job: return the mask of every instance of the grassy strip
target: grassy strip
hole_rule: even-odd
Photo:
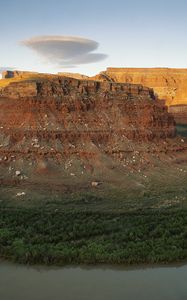
[[[0,256],[8,258],[20,263],[43,264],[51,264],[60,265],[64,264],[93,263],[113,263],[117,264],[158,263],[176,262],[187,258],[187,215],[186,211],[174,211],[138,213],[113,213],[83,212],[71,212],[49,211],[34,208],[13,210],[8,208],[0,210]]]

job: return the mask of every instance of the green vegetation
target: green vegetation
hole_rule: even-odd
[[[187,214],[185,210],[176,209],[158,210],[144,212],[140,211],[123,213],[117,212],[65,211],[37,208],[21,208],[17,209],[2,207],[0,211],[0,256],[6,258],[14,260],[21,263],[42,264],[53,264],[57,265],[85,263],[121,263],[125,264],[150,263],[161,263],[181,261],[187,258]]]

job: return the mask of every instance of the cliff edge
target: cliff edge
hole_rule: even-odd
[[[160,99],[164,99],[166,101],[166,105],[187,104],[187,88],[186,90],[187,82],[187,69],[162,68],[107,68],[107,70],[102,72],[94,77],[95,79],[100,80],[115,82],[122,82],[136,84],[141,84],[148,87],[153,88],[156,93]]]
[[[138,84],[105,82],[88,80],[80,80],[58,76],[40,76],[34,79],[32,74],[31,79],[9,80],[0,88],[0,178],[1,186],[20,185],[32,185],[32,189],[38,185],[44,185],[45,189],[51,186],[67,191],[95,188],[101,184],[102,188],[106,190],[110,186],[120,186],[124,189],[141,190],[146,186],[142,183],[145,179],[144,171],[149,169],[151,173],[154,168],[162,164],[172,165],[177,159],[186,157],[186,140],[176,136],[175,122],[173,117],[155,95],[153,89]]]

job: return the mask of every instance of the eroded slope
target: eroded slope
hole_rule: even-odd
[[[159,102],[152,89],[138,85],[78,80],[59,76],[47,77],[41,77],[12,82],[1,89],[0,96],[0,175],[2,194],[12,195],[12,189],[7,190],[6,186],[16,186],[16,191],[13,195],[17,200],[17,195],[21,197],[27,195],[31,198],[31,190],[28,186],[32,186],[32,192],[36,191],[35,198],[39,192],[38,185],[42,190],[41,194],[45,196],[56,190],[57,193],[97,189],[104,193],[107,190],[115,188],[125,191],[130,195],[142,195],[154,182],[153,177],[157,182],[161,179],[160,170],[170,170],[169,185],[175,183],[178,172],[185,183],[186,161],[186,143],[184,139],[175,136],[175,123],[173,117],[167,112],[167,108]]]

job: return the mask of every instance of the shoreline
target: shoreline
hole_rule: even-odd
[[[186,267],[187,265],[187,260],[186,260],[179,262],[164,263],[156,264],[158,263],[152,264],[133,264],[129,265],[119,264],[111,264],[103,263],[91,264],[93,263],[88,264],[84,263],[78,264],[74,264],[54,265],[36,264],[32,264],[26,263],[28,264],[21,263],[11,260],[7,258],[0,257],[0,266],[1,264],[8,265],[13,265],[19,267],[31,268],[36,270],[43,269],[59,270],[60,269],[73,269],[90,270],[94,269],[95,270],[99,269],[102,270],[126,271],[136,271],[141,270],[169,268],[179,268]]]

